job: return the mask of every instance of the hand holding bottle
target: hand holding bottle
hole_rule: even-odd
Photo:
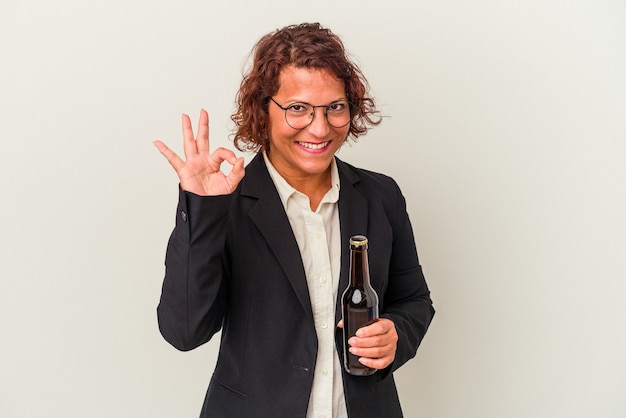
[[[197,138],[195,137],[189,116],[183,113],[182,122],[185,160],[181,159],[177,154],[160,141],[154,141],[155,146],[167,159],[178,175],[182,189],[198,195],[209,196],[229,194],[233,192],[245,174],[244,161],[242,157],[237,158],[233,151],[220,147],[211,153],[209,149],[209,138],[208,113],[203,109],[200,113]],[[224,161],[233,166],[228,174],[223,173],[220,168]]]
[[[385,368],[392,364],[395,358],[397,347],[398,335],[393,322],[386,318],[380,318],[374,323],[363,327],[358,330],[356,336],[351,337],[348,341],[349,349],[350,353],[358,357],[360,362],[367,367],[380,370]],[[343,329],[343,320],[340,320],[337,326]]]

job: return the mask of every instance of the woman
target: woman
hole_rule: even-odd
[[[154,143],[179,175],[180,185],[176,224],[167,247],[166,272],[158,311],[159,327],[164,338],[179,350],[190,350],[204,343],[221,329],[221,344],[217,363],[202,409],[201,417],[402,417],[392,373],[414,356],[434,314],[427,286],[420,267],[403,196],[392,178],[353,167],[334,157],[348,137],[357,138],[379,122],[373,100],[367,94],[367,83],[358,68],[348,59],[340,38],[317,23],[285,27],[262,38],[255,47],[252,66],[242,82],[237,99],[235,144],[238,149],[258,152],[248,166],[229,149],[209,149],[208,114],[202,110],[196,138],[188,116],[183,115],[184,161],[159,140]],[[370,239],[370,276],[379,297],[380,321],[360,329],[349,341],[350,351],[365,365],[379,370],[369,377],[356,377],[343,372],[340,295],[348,284],[349,236],[365,233]],[[228,174],[221,172],[222,163],[231,168]]]

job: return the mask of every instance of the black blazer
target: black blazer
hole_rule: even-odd
[[[190,350],[206,342],[221,329],[221,341],[218,359],[202,408],[201,417],[219,418],[224,417],[305,417],[315,368],[317,341],[305,274],[298,247],[277,191],[259,153],[247,166],[245,176],[233,194],[224,196],[203,197],[180,191],[175,228],[168,243],[161,299],[157,310],[160,330],[164,338],[179,350]],[[395,361],[391,366],[368,377],[356,377],[343,373],[345,397],[349,416],[355,418],[402,417],[392,372],[414,356],[434,314],[429,292],[420,267],[404,199],[396,183],[389,177],[355,168],[337,159],[340,182],[339,212],[341,235],[341,270],[335,321],[341,318],[340,295],[348,284],[349,260],[349,237],[358,233],[369,237],[369,256],[372,285],[378,293],[381,316],[391,319],[395,323],[399,338]],[[343,348],[342,331],[336,329],[336,346],[342,362]]]

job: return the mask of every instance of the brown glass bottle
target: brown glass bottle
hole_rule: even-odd
[[[358,357],[349,352],[348,340],[355,335],[357,330],[378,320],[378,296],[372,287],[370,282],[368,258],[368,238],[362,235],[357,235],[350,238],[350,282],[342,296],[343,333],[344,339],[344,366],[346,371],[353,375],[367,376],[373,374],[377,370],[368,367],[359,362]]]

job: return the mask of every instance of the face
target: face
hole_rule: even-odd
[[[340,128],[335,128],[328,123],[322,107],[315,109],[315,115],[310,125],[300,130],[293,129],[286,123],[284,110],[270,100],[268,121],[269,135],[268,157],[279,173],[288,181],[298,182],[329,175],[333,156],[343,143],[348,135],[350,124]],[[299,101],[315,105],[328,105],[340,99],[347,99],[343,81],[335,77],[326,70],[287,66],[282,69],[279,79],[280,88],[272,98],[284,108]]]

